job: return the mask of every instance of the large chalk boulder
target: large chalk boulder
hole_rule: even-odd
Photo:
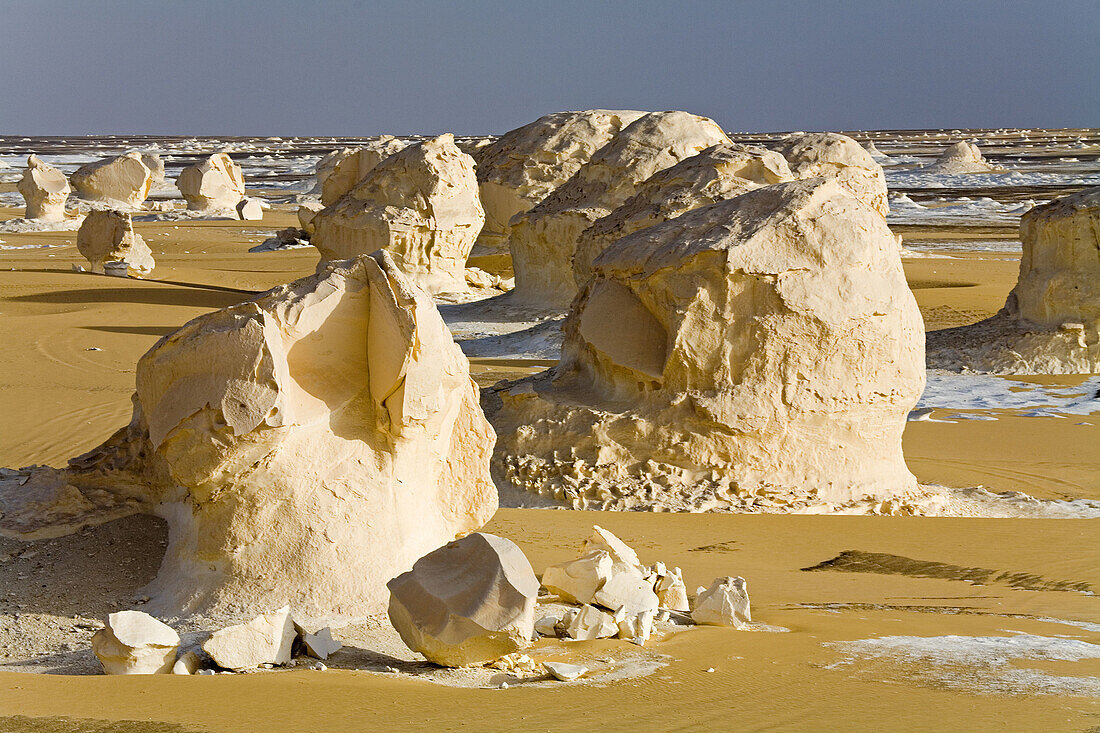
[[[1020,237],[1023,247],[1018,280],[1003,309],[995,316],[972,325],[928,333],[928,365],[935,368],[1005,374],[1051,374],[1100,373],[1100,186],[1072,194],[1031,209],[1021,218]]]
[[[599,150],[625,127],[645,114],[639,111],[625,110],[587,110],[553,113],[506,133],[477,152],[477,175],[481,202],[485,212],[485,224],[477,241],[478,245],[495,250],[506,250],[511,218],[527,211],[568,180]]]
[[[657,173],[639,185],[635,194],[608,215],[596,221],[579,236],[572,262],[574,277],[578,287],[582,286],[592,274],[591,263],[610,244],[623,236],[676,217],[690,210],[740,195],[755,188],[794,179],[786,160],[778,153],[763,148],[729,143],[723,143],[708,148],[699,153]]]
[[[889,213],[888,194],[884,171],[874,157],[855,140],[847,136],[829,132],[795,133],[782,140],[779,145],[779,151],[785,156],[795,177],[802,179],[818,177],[833,177],[854,196],[870,206],[884,216]]]
[[[129,610],[109,614],[105,627],[94,634],[91,641],[92,649],[106,674],[166,674],[171,672],[176,659],[180,638],[175,630],[144,612]]]
[[[996,171],[1000,169],[985,160],[979,148],[975,143],[967,141],[959,141],[945,149],[937,161],[922,170],[939,173],[978,173]]]
[[[362,146],[343,148],[327,155],[319,162],[316,171],[317,183],[320,189],[322,204],[326,206],[336,203],[342,196],[351,190],[376,166],[384,159],[408,146],[410,142],[386,134]]]
[[[141,236],[134,231],[131,215],[127,212],[111,210],[94,210],[86,216],[77,233],[77,250],[89,261],[92,272],[140,277],[150,274],[156,266],[151,251]]]
[[[654,174],[715,144],[731,142],[714,120],[683,112],[650,112],[631,123],[602,148],[566,182],[531,209],[512,220],[509,243],[516,278],[515,299],[522,302],[563,307],[569,304],[577,290],[572,269],[572,259],[580,234],[597,220],[609,214],[633,195],[639,185]]]
[[[189,210],[215,212],[235,212],[237,204],[244,198],[245,184],[240,166],[225,153],[216,153],[199,162],[182,170],[176,181],[176,185],[186,202]]]
[[[770,185],[693,211],[619,239],[594,260],[593,273],[564,322],[562,358],[556,368],[498,389],[491,417],[499,436],[493,469],[501,482],[578,508],[777,511],[866,505],[917,489],[902,457],[901,437],[907,415],[924,389],[923,322],[902,270],[898,246],[883,217],[834,180],[821,178]]]
[[[152,174],[143,161],[141,153],[130,152],[119,156],[83,165],[70,176],[71,185],[81,197],[87,200],[105,202],[119,207],[132,208],[139,208],[147,197],[153,181]]]
[[[524,553],[510,540],[486,533],[475,533],[437,549],[417,561],[411,570],[390,581],[389,618],[409,648],[423,654],[430,662],[454,667],[494,660],[528,646],[534,633],[534,613],[539,583]]]
[[[350,191],[334,204],[318,212],[311,221],[314,231],[311,241],[321,253],[322,260],[341,260],[385,248],[399,268],[430,293],[466,290],[465,263],[484,221],[484,214],[479,202],[473,159],[455,146],[452,134],[445,134],[409,146],[380,162]]]
[[[65,205],[71,190],[69,183],[61,171],[47,164],[33,154],[27,158],[27,166],[17,185],[17,189],[26,202],[25,218],[58,221],[65,219]]]

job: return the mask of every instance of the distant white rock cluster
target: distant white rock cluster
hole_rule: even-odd
[[[959,141],[945,149],[938,160],[934,163],[921,169],[927,172],[946,173],[950,174],[961,173],[982,173],[1002,170],[986,161],[977,145],[968,141]]]

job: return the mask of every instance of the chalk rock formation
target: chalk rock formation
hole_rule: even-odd
[[[215,212],[233,212],[244,196],[245,184],[241,168],[225,153],[216,153],[198,163],[183,169],[176,180],[176,185],[186,202],[188,210]]]
[[[619,634],[619,627],[613,615],[600,610],[591,605],[584,605],[571,619],[566,630],[567,635],[574,640],[589,640],[614,637]]]
[[[301,229],[312,236],[314,230],[312,222],[317,213],[324,208],[321,204],[310,202],[306,202],[299,205],[297,212],[297,216]]]
[[[65,219],[65,205],[71,191],[70,186],[63,173],[32,154],[27,158],[27,167],[17,185],[17,189],[26,202],[25,218],[58,221]]]
[[[500,481],[578,507],[629,508],[784,510],[879,500],[917,488],[902,458],[901,437],[907,415],[924,389],[923,322],[902,270],[898,246],[883,217],[830,178],[771,185],[691,212],[619,239],[593,261],[594,276],[581,292],[563,326],[562,359],[554,369],[499,389],[491,418],[499,435],[493,470]]]
[[[660,572],[655,587],[659,602],[659,607],[670,610],[685,612],[689,610],[689,605],[686,586],[683,579],[680,567],[675,567],[669,572]]]
[[[235,208],[238,218],[242,220],[258,221],[263,219],[263,206],[258,198],[244,197],[237,203]]]
[[[1018,280],[1003,309],[991,318],[971,325],[928,333],[928,366],[935,368],[1005,374],[1055,374],[1100,373],[1100,186],[1072,194],[1031,209],[1021,218],[1020,235],[1023,249]]]
[[[793,134],[780,142],[779,150],[787,160],[795,177],[802,179],[818,177],[834,178],[854,196],[870,206],[885,217],[889,212],[887,184],[883,170],[871,154],[852,138],[836,133],[818,132]]]
[[[170,673],[176,660],[180,637],[172,628],[149,615],[139,611],[128,610],[109,614],[105,627],[94,634],[91,641],[92,649],[107,674],[147,674]]]
[[[558,595],[564,600],[575,603],[584,604],[592,602],[598,589],[612,576],[612,557],[606,552],[597,550],[570,561],[547,567],[542,576],[542,585],[549,591]]]
[[[298,635],[288,607],[284,607],[258,616],[246,623],[230,626],[215,632],[202,644],[202,648],[219,667],[235,670],[250,669],[264,664],[283,665],[291,660],[293,644]]]
[[[655,174],[638,186],[634,195],[608,215],[596,221],[579,236],[572,264],[576,285],[581,288],[592,274],[591,265],[594,258],[616,240],[628,234],[671,219],[691,210],[740,195],[752,189],[794,179],[786,160],[778,153],[758,147],[724,143],[707,148],[701,152]]]
[[[135,152],[130,152],[119,156],[83,165],[70,176],[71,185],[83,199],[101,201],[117,206],[132,208],[140,208],[147,196],[152,184],[152,176],[142,159],[142,154]]]
[[[127,275],[138,277],[150,274],[156,266],[151,251],[141,236],[134,231],[130,213],[111,210],[96,210],[88,213],[77,232],[77,250],[89,261],[92,272]]]
[[[314,228],[311,241],[320,251],[322,260],[341,260],[382,249],[389,251],[397,265],[419,285],[432,293],[466,290],[464,265],[485,218],[479,201],[473,159],[455,147],[452,134],[445,134],[407,147],[380,162],[350,191],[334,204],[317,213],[311,222]]]
[[[389,135],[384,135],[363,146],[344,148],[330,153],[318,163],[316,175],[321,195],[322,204],[326,206],[336,203],[342,196],[350,191],[372,170],[383,160],[409,146],[410,142],[398,139]]]
[[[140,152],[140,156],[143,163],[150,172],[151,184],[152,188],[164,182],[166,176],[164,163],[158,154],[150,152]]]
[[[412,569],[390,581],[389,619],[409,648],[422,654],[431,662],[453,667],[493,660],[529,645],[533,635],[534,613],[539,585],[529,562],[521,550],[511,541],[491,534],[475,533],[444,546],[417,560]]]
[[[652,112],[644,115],[627,126],[601,149],[566,182],[531,209],[512,220],[509,243],[516,277],[515,299],[550,306],[566,306],[577,292],[572,271],[572,259],[580,234],[596,220],[608,215],[636,192],[638,185],[656,173],[712,145],[731,142],[715,121],[684,112]]]
[[[427,551],[481,526],[497,509],[497,493],[488,472],[494,433],[483,416],[467,362],[430,300],[382,252],[322,267],[319,272],[236,306],[203,315],[161,339],[138,363],[133,421],[98,448],[70,462],[69,469],[33,471],[22,488],[31,505],[5,502],[0,531],[15,536],[33,536],[54,522],[72,532],[84,526],[76,500],[83,501],[91,522],[120,516],[110,497],[136,499],[168,520],[170,540],[158,576],[148,589],[151,607],[172,615],[264,612],[290,602],[300,622],[335,617],[357,618],[386,609],[386,583]]]
[[[487,219],[476,244],[493,249],[506,249],[510,220],[516,215],[527,211],[568,180],[600,149],[625,127],[645,114],[639,111],[623,110],[588,110],[552,113],[505,134],[479,151],[476,156],[480,198]]]
[[[941,173],[974,173],[996,171],[1000,169],[985,160],[980,150],[976,144],[966,141],[959,141],[945,149],[938,160],[930,166],[926,166],[923,170]]]
[[[312,634],[302,629],[298,630],[304,649],[309,656],[324,660],[342,648],[342,644],[333,638],[330,627],[325,627]]]
[[[746,628],[751,621],[750,605],[746,581],[741,577],[722,577],[714,580],[709,588],[700,588],[697,593],[695,607],[691,614],[692,620],[697,624],[707,625],[730,626],[738,628]]]

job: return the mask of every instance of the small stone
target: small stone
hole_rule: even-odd
[[[550,637],[557,637],[557,626],[561,623],[562,617],[553,615],[544,615],[535,621],[534,626],[535,632],[543,636]]]
[[[588,672],[588,668],[584,666],[560,662],[544,662],[543,665],[552,676],[561,681],[567,682],[575,680],[579,678]]]
[[[321,629],[314,634],[302,633],[301,638],[306,650],[309,655],[323,660],[327,660],[329,656],[342,648],[342,644],[339,641],[333,640],[329,626]]]
[[[172,673],[176,675],[193,675],[200,671],[202,664],[201,658],[195,651],[187,651],[178,656],[172,668]]]
[[[143,612],[130,610],[109,614],[105,627],[94,634],[91,641],[93,651],[100,662],[106,674],[160,674],[172,671],[180,640],[178,634],[169,626]]]
[[[208,669],[201,669],[196,673],[199,675],[214,675],[218,673],[214,670]]]
[[[247,197],[240,200],[235,207],[237,215],[240,220],[258,221],[263,219],[263,207],[259,199]]]

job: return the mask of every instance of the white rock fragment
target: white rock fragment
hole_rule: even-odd
[[[569,682],[578,679],[584,675],[590,670],[585,666],[559,662],[547,661],[542,664],[552,676],[560,681]]]
[[[61,171],[47,164],[33,154],[27,158],[27,166],[17,185],[17,189],[26,202],[25,218],[49,221],[59,221],[65,219],[65,205],[71,190],[69,183]]]
[[[260,615],[247,623],[227,627],[215,632],[202,644],[202,648],[219,667],[232,670],[251,669],[266,663],[277,665],[285,664],[291,660],[293,643],[297,635],[288,605],[275,611]]]
[[[238,202],[235,208],[239,220],[259,221],[263,219],[263,206],[259,199],[249,197],[245,197]]]
[[[316,214],[324,208],[322,204],[311,202],[306,202],[299,205],[297,212],[297,217],[299,222],[300,228],[308,234],[312,235],[314,231],[312,221]]]
[[[618,634],[619,638],[626,639],[640,646],[644,646],[651,636],[656,615],[656,610],[650,610],[634,613],[629,612],[625,607],[613,614],[619,630]]]
[[[199,672],[202,666],[202,659],[199,654],[193,651],[187,651],[178,656],[172,668],[172,673],[176,675],[193,675]]]
[[[683,580],[681,571],[679,567],[675,567],[668,573],[659,573],[655,588],[661,608],[677,611],[686,612],[690,610],[686,586]]]
[[[125,212],[110,210],[89,211],[77,233],[77,250],[89,261],[91,272],[139,277],[147,275],[153,271],[155,264],[151,251],[141,236],[134,231],[131,215]]]
[[[709,588],[698,589],[694,608],[690,615],[696,624],[726,626],[744,629],[751,621],[750,605],[746,581],[740,577],[722,577],[714,580]]]
[[[142,159],[141,153],[130,152],[119,156],[83,165],[70,176],[70,183],[80,196],[88,200],[105,202],[117,206],[128,208],[139,208],[148,195],[152,182],[152,176]]]
[[[313,657],[323,660],[327,660],[330,656],[342,648],[341,642],[333,639],[330,627],[324,627],[313,634],[307,633],[302,633],[300,637],[305,648],[306,653]]]
[[[534,631],[540,635],[553,638],[557,636],[558,630],[558,625],[562,622],[562,617],[558,615],[544,615],[535,620],[534,625]]]
[[[127,610],[113,613],[108,616],[105,627],[95,632],[91,641],[92,649],[106,674],[164,674],[172,671],[180,641],[178,634],[170,627],[144,612]]]
[[[234,212],[244,196],[245,184],[240,166],[225,153],[216,153],[199,162],[182,170],[176,181],[176,185],[186,202],[188,210],[210,212]]]
[[[519,677],[532,676],[540,673],[540,668],[529,655],[517,653],[512,653],[490,662],[487,666],[510,673]]]
[[[615,636],[619,633],[619,628],[613,616],[591,605],[585,604],[571,620],[566,631],[569,637],[575,640],[590,640],[602,638],[609,638]]]
[[[645,612],[657,613],[659,602],[652,583],[636,572],[616,572],[594,595],[594,603],[611,610],[623,609],[629,616]]]
[[[643,568],[636,552],[614,534],[597,525],[593,525],[591,534],[585,539],[580,554],[585,555],[597,551],[603,551],[609,554],[617,570],[626,570],[633,569],[641,573]]]
[[[596,550],[574,560],[547,567],[542,576],[542,585],[566,601],[580,604],[591,603],[597,591],[612,575],[613,559],[607,551]]]

